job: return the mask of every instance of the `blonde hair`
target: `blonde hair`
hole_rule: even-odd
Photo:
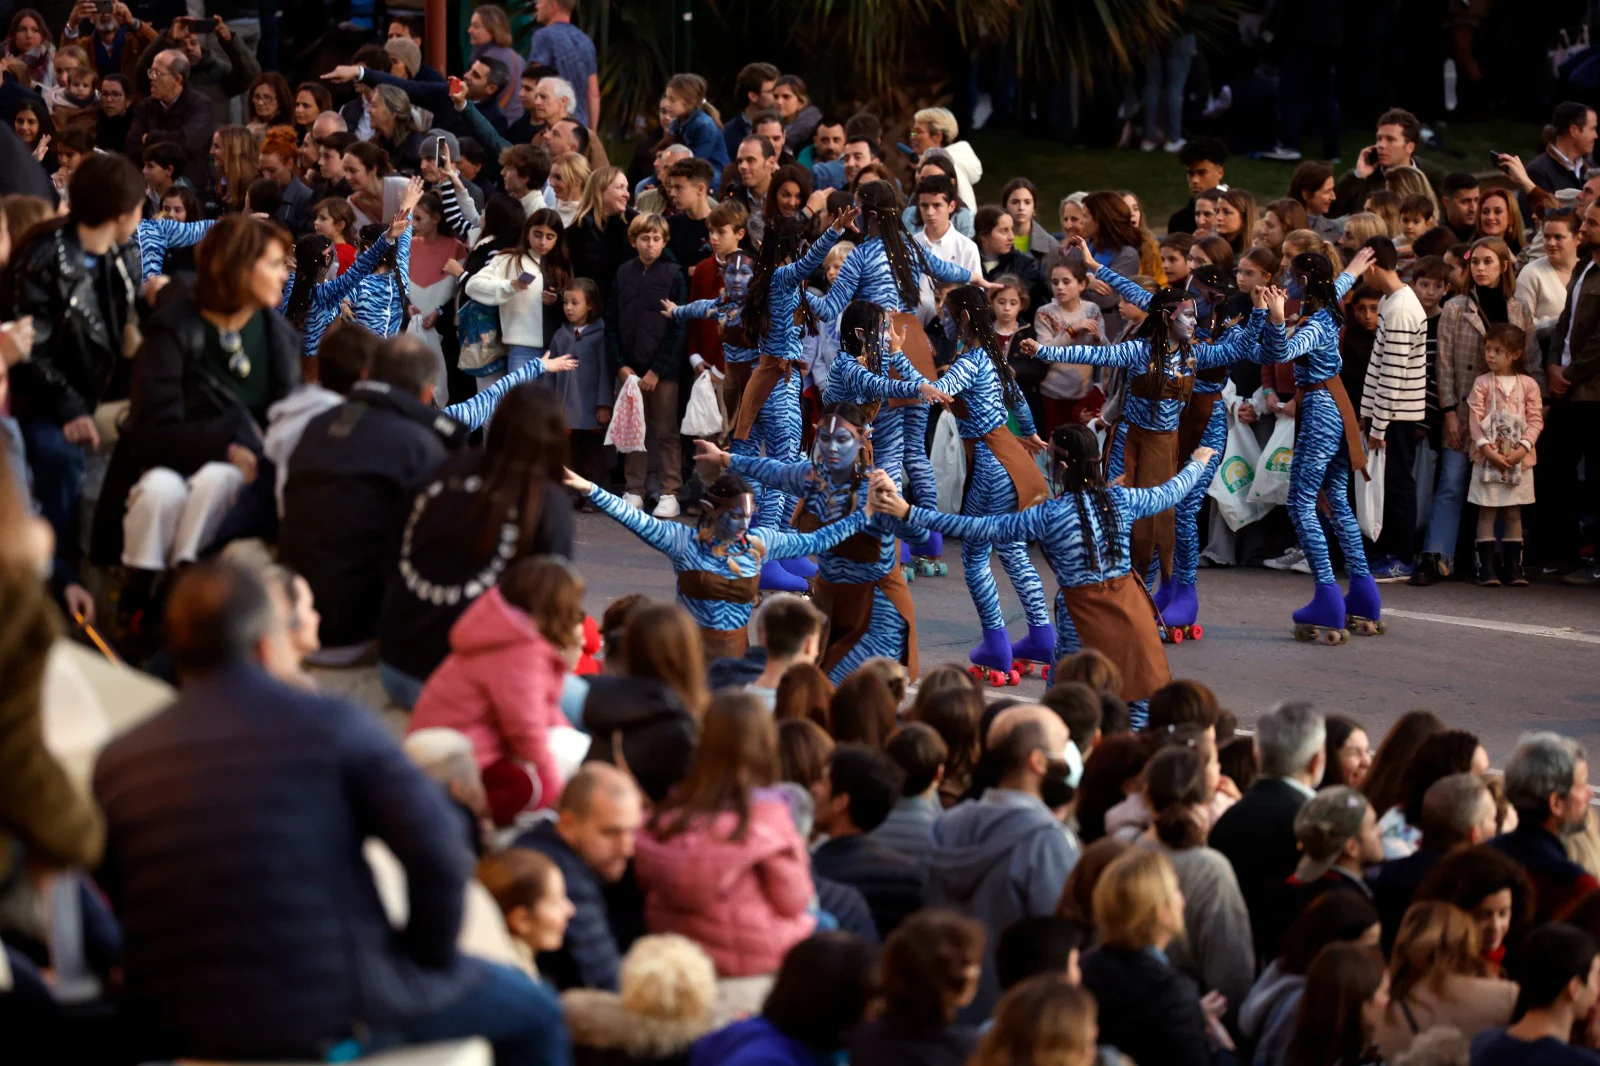
[[[1404,165],[1385,169],[1385,186],[1397,195],[1402,201],[1411,196],[1424,196],[1434,205],[1434,218],[1441,218],[1442,214],[1436,194],[1423,171],[1413,165]]]
[[[1526,236],[1520,210],[1509,189],[1498,188],[1483,189],[1480,199],[1479,208],[1480,212],[1477,233],[1479,239],[1501,239],[1482,234],[1481,209],[1485,200],[1497,197],[1505,200],[1508,220],[1507,234],[1515,240],[1519,247],[1526,246]]]
[[[619,176],[625,177],[625,172],[620,168],[613,166],[604,166],[591,171],[584,188],[573,223],[575,226],[592,217],[597,227],[604,222],[601,212],[602,198],[606,189]]]
[[[1393,1011],[1414,990],[1425,985],[1436,993],[1442,993],[1446,978],[1457,975],[1480,977],[1485,975],[1478,924],[1467,912],[1447,902],[1432,900],[1416,902],[1406,911],[1398,929],[1389,967]]]
[[[1319,233],[1310,229],[1297,229],[1286,234],[1281,254],[1282,263],[1287,264],[1295,255],[1310,252],[1322,254],[1336,267],[1341,263],[1342,258],[1336,246],[1327,240]]]
[[[1094,888],[1092,903],[1095,922],[1105,945],[1132,950],[1142,950],[1157,944],[1165,909],[1175,905],[1180,895],[1175,873],[1168,859],[1160,851],[1136,846],[1111,863],[1104,871]],[[1181,909],[1177,917],[1181,924]]]
[[[1351,214],[1346,220],[1341,236],[1349,235],[1353,237],[1352,247],[1358,248],[1367,240],[1375,236],[1389,236],[1389,227],[1384,218],[1372,212],[1362,211]],[[1336,259],[1332,261],[1336,268],[1342,260]]]
[[[994,1023],[981,1040],[968,1066],[1036,1066],[1041,1063],[1062,1061],[1092,1052],[1098,1041],[1097,1004],[1091,992],[1068,983],[1061,973],[1042,973],[1021,982],[1005,993],[994,1010]]]
[[[707,99],[707,82],[701,75],[690,73],[679,73],[670,77],[666,83],[665,92],[674,95],[685,103],[690,111],[699,110],[705,111],[720,129],[722,125],[719,112]]]
[[[654,232],[660,235],[664,240],[668,239],[670,232],[667,222],[661,215],[649,213],[636,216],[630,223],[628,227],[628,240],[631,245],[645,232]]]
[[[716,972],[712,960],[695,942],[679,934],[654,934],[644,936],[635,941],[620,964],[619,987],[623,1004],[634,1014],[663,1019],[703,1019],[709,1027],[716,1004]]]
[[[494,45],[501,47],[510,47],[513,43],[513,36],[509,17],[504,8],[493,4],[484,4],[475,8],[472,13],[478,17],[482,26],[490,35]]]
[[[1365,199],[1364,208],[1384,220],[1387,236],[1396,237],[1403,233],[1400,208],[1401,198],[1391,190],[1385,188],[1371,191]]]
[[[826,255],[822,265],[824,273],[829,269],[837,265],[841,265],[850,252],[856,248],[855,244],[849,241],[840,241],[834,245]]]
[[[586,157],[578,153],[568,152],[556,158],[551,164],[551,177],[560,181],[569,192],[577,189],[580,199],[592,170]]]
[[[913,124],[922,123],[942,134],[942,146],[947,146],[958,137],[959,127],[956,118],[950,110],[940,107],[921,109],[915,112],[912,120]]]
[[[1480,248],[1487,248],[1498,258],[1501,268],[1499,287],[1503,295],[1509,299],[1515,295],[1516,276],[1515,261],[1508,244],[1500,237],[1480,237],[1471,242],[1466,257],[1470,262],[1471,254]],[[1511,210],[1516,210],[1514,203]]]

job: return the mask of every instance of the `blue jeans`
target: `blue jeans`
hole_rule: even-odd
[[[381,661],[378,665],[379,679],[385,693],[394,704],[408,711],[414,707],[425,683],[425,679],[418,679]]]
[[[484,970],[484,978],[462,998],[433,1014],[408,1020],[399,1027],[404,1043],[423,1043],[481,1036],[493,1045],[495,1066],[569,1066],[571,1058],[561,1007],[553,989],[508,966],[474,962]]]
[[[1335,83],[1334,51],[1313,42],[1292,44],[1286,51],[1281,62],[1279,102],[1280,114],[1279,143],[1286,148],[1298,150],[1301,146],[1303,117],[1308,103],[1314,103],[1319,113],[1324,158],[1338,158],[1341,115]]]
[[[1472,467],[1471,459],[1466,453],[1445,447],[1441,453],[1438,479],[1433,497],[1424,545],[1424,552],[1437,554],[1453,563],[1458,539],[1462,510],[1466,501]]]
[[[60,426],[49,420],[30,419],[19,423],[28,463],[33,475],[33,493],[39,504],[41,514],[51,525],[57,541],[57,554],[69,557],[76,556],[76,511],[81,497],[86,467],[85,453],[82,447],[67,441]]]
[[[514,374],[525,367],[530,363],[543,357],[545,350],[537,347],[522,345],[507,345],[508,374]]]
[[[1142,100],[1144,115],[1145,139],[1159,143],[1179,140],[1182,135],[1183,110],[1186,82],[1198,47],[1195,33],[1177,35],[1160,51],[1146,56],[1146,77]],[[1163,136],[1158,118],[1165,118],[1167,134]]]

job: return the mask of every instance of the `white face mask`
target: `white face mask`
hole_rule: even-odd
[[[1186,343],[1192,340],[1195,335],[1198,321],[1194,304],[1186,301],[1179,308],[1172,318],[1172,331],[1177,338]]]

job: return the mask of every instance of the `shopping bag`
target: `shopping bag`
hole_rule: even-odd
[[[1266,446],[1262,448],[1254,482],[1250,490],[1249,501],[1271,505],[1283,504],[1287,501],[1294,446],[1296,419],[1279,414]]]
[[[1416,487],[1416,531],[1421,532],[1426,529],[1429,521],[1437,474],[1438,453],[1425,440],[1418,443],[1413,473]]]
[[[1257,475],[1261,452],[1250,427],[1238,421],[1231,409],[1228,416],[1228,434],[1222,461],[1206,493],[1216,502],[1218,511],[1230,529],[1236,531],[1264,516],[1271,508],[1270,504],[1251,501],[1250,494]]]
[[[1370,540],[1376,542],[1382,532],[1384,501],[1384,483],[1387,455],[1387,449],[1379,448],[1369,450],[1366,461],[1366,470],[1368,477],[1355,479],[1355,509],[1359,527],[1364,535]]]
[[[719,437],[723,430],[723,422],[712,371],[697,374],[680,428],[682,436],[707,439]]]
[[[936,426],[930,458],[934,468],[937,489],[938,509],[946,513],[960,513],[966,474],[966,456],[955,418],[949,411],[941,411]]]
[[[642,393],[636,374],[627,378],[616,399],[604,443],[615,448],[620,453],[645,452],[646,431]]]

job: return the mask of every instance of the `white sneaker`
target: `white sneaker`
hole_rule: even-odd
[[[1290,570],[1294,572],[1308,575],[1312,573],[1312,567],[1302,551],[1299,559],[1291,565]]]
[[[656,518],[670,519],[679,517],[680,513],[679,503],[675,495],[667,494],[660,497],[657,504],[652,513]]]
[[[636,510],[642,510],[643,506],[643,501],[642,497],[636,494],[628,493],[622,497],[624,503],[628,506]]]
[[[1149,153],[1155,151],[1158,146],[1156,141],[1148,139],[1143,139],[1140,143],[1140,151]]]
[[[1295,149],[1278,145],[1272,150],[1261,153],[1261,159],[1266,160],[1287,162],[1294,161],[1299,161],[1303,159],[1302,153]]]
[[[1178,139],[1166,142],[1163,146],[1163,152],[1170,154],[1174,154],[1182,150],[1187,142],[1183,137]]]
[[[1298,546],[1293,546],[1278,557],[1266,560],[1263,565],[1268,568],[1280,571],[1291,571],[1298,565],[1305,565],[1305,554]],[[1309,572],[1309,569],[1302,572]]]

